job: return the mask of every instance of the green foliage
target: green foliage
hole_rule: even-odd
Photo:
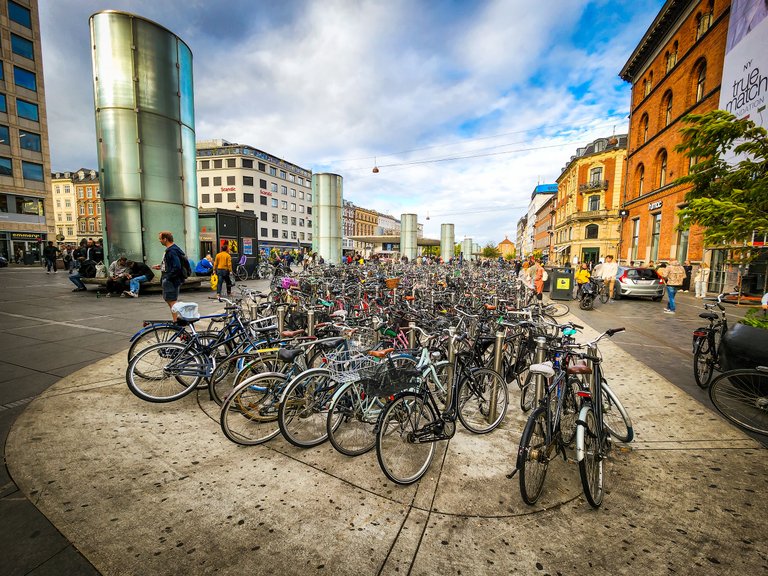
[[[676,180],[674,184],[689,184],[693,186],[686,196],[687,206],[679,211],[679,229],[689,229],[691,225],[703,226],[705,242],[709,245],[742,244],[751,240],[753,231],[768,234],[768,132],[747,119],[738,119],[723,110],[715,110],[704,114],[690,114],[683,119],[688,125],[681,130],[683,141],[676,150],[697,161],[688,174]]]
[[[481,255],[486,258],[497,259],[500,253],[496,246],[492,243],[488,243],[482,248]]]
[[[760,328],[768,330],[768,314],[760,308],[751,308],[746,314],[744,318],[740,320],[740,323],[757,328]]]

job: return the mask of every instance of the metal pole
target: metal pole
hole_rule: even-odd
[[[505,335],[505,331],[497,331],[495,336],[494,359],[494,369],[498,374],[502,374],[502,368],[503,348]],[[488,421],[489,425],[495,421],[497,414],[497,402],[498,382],[494,377],[492,387],[489,408]]]
[[[587,365],[590,367],[591,371],[589,375],[589,380],[590,394],[593,404],[602,400],[595,396],[596,386],[596,381],[595,368],[594,364],[592,360],[587,360]],[[590,356],[596,357],[598,353],[596,346],[588,346],[587,349]]]
[[[454,373],[455,353],[454,342],[454,338],[456,334],[456,330],[454,326],[449,328],[448,352],[447,381],[446,385],[447,389],[446,402],[446,408],[451,405],[452,400]]]
[[[311,308],[307,313],[307,336],[314,336],[315,328],[315,311]]]
[[[408,337],[409,347],[413,351],[416,347],[415,340],[416,342],[416,323],[413,321],[409,321],[408,328],[409,326],[409,333]]]
[[[545,360],[547,348],[546,343],[546,338],[542,337],[536,337],[534,340],[536,344],[534,359],[534,363],[539,364],[544,362]],[[540,374],[534,374],[533,376],[535,380],[535,385],[534,408],[538,405],[544,394],[544,377]]]
[[[281,336],[284,330],[285,322],[285,318],[287,311],[287,307],[283,305],[277,307],[277,320],[278,332]]]

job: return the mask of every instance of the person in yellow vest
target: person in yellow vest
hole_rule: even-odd
[[[221,245],[221,250],[216,256],[214,262],[214,272],[218,275],[217,295],[221,297],[222,286],[226,282],[227,296],[231,296],[232,282],[231,278],[232,268],[232,263],[228,242]]]
[[[582,262],[580,266],[575,275],[575,279],[577,286],[576,299],[578,300],[581,295],[581,287],[585,284],[589,282],[591,275],[586,262]]]

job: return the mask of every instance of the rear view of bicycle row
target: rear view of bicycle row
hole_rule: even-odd
[[[559,320],[567,308],[537,301],[531,291],[513,276],[502,277],[473,269],[465,273],[401,268],[395,277],[392,270],[327,270],[273,282],[273,290],[266,295],[241,286],[239,300],[220,299],[226,305],[222,314],[199,318],[194,305],[186,307],[178,324],[149,320],[132,339],[125,379],[135,396],[151,402],[175,401],[198,389],[218,406],[218,419],[224,437],[242,446],[262,445],[280,436],[295,447],[313,448],[327,441],[340,453],[352,459],[374,451],[383,475],[402,486],[418,482],[431,468],[438,446],[459,434],[485,435],[505,426],[519,426],[520,445],[509,447],[507,475],[517,480],[522,499],[531,506],[540,499],[550,463],[559,458],[578,463],[582,489],[590,506],[599,507],[603,502],[614,442],[632,442],[634,432],[629,415],[608,383],[598,343],[624,329],[611,329],[590,342],[579,342],[580,325]]]

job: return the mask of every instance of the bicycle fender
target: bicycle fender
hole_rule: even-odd
[[[586,416],[588,410],[591,410],[591,406],[587,405],[581,408],[576,424],[576,438],[575,442],[576,454],[576,461],[581,462],[585,457],[585,434],[587,433]]]

